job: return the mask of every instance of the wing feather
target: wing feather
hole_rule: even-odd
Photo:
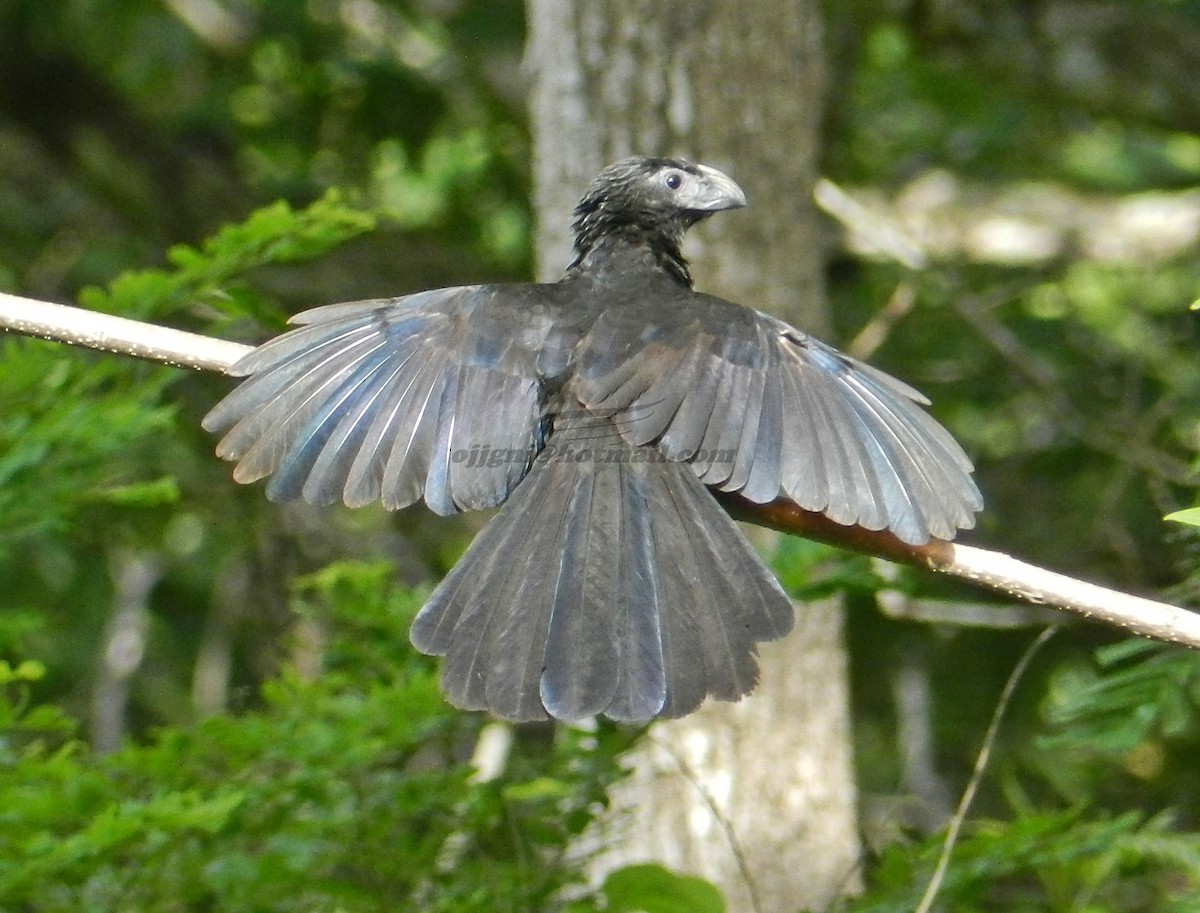
[[[359,346],[369,338],[365,330],[350,334],[342,334],[335,340],[325,340],[312,350],[308,350],[278,371],[249,378],[213,409],[203,420],[203,427],[210,430],[233,427],[217,446],[217,454],[225,459],[240,460],[266,435],[275,424],[292,412],[311,390],[325,382],[348,364],[352,364]],[[273,465],[251,478],[249,468],[242,470],[248,482],[273,471]],[[286,397],[279,394],[285,390],[289,393]]]
[[[447,378],[445,366],[431,358],[413,379],[411,395],[406,398],[394,429],[392,443],[385,467],[381,484],[383,506],[388,509],[397,509],[417,501],[424,492],[437,428],[438,413]]]
[[[226,432],[216,451],[236,463],[234,478],[245,483],[273,475],[266,492],[275,500],[303,499],[320,505],[340,500],[355,507],[379,499],[389,508],[403,507],[423,497],[437,513],[494,506],[504,500],[529,467],[531,456],[541,444],[546,406],[546,382],[537,367],[542,360],[562,371],[568,361],[577,319],[558,320],[563,305],[550,285],[452,287],[395,299],[345,303],[313,309],[293,318],[296,328],[248,353],[232,371],[248,378],[204,418],[206,429]],[[459,465],[472,447],[512,453],[514,458]]]
[[[694,293],[664,314],[653,314],[640,337],[622,323],[629,319],[602,315],[584,341],[575,391],[588,408],[606,407],[629,443],[656,443],[668,458],[693,460],[696,476],[708,485],[763,503],[782,497],[848,525],[889,530],[904,541],[919,545],[931,537],[952,538],[958,528],[970,528],[982,503],[967,456],[949,434],[922,409],[928,401],[906,384],[851,358],[767,315]],[[604,341],[624,346],[621,360],[592,347]]]
[[[412,503],[420,496],[413,485],[411,496],[402,495],[392,488],[384,492],[384,474],[399,434],[399,426],[412,407],[415,387],[424,381],[437,355],[429,348],[415,348],[402,360],[397,360],[393,376],[372,409],[362,417],[368,424],[361,443],[348,470],[344,489],[345,503],[351,506],[361,506],[380,499],[389,507],[398,508]]]
[[[359,355],[352,370],[345,370],[343,379],[315,392],[309,401],[316,405],[317,399],[321,400],[298,433],[290,435],[280,425],[280,434],[288,437],[286,454],[275,469],[267,490],[268,496],[274,500],[287,501],[303,496],[311,504],[331,504],[341,499],[340,485],[322,485],[323,479],[311,473],[322,454],[334,449],[329,446],[331,438],[348,411],[353,411],[358,402],[372,399],[371,392],[386,367],[388,359],[383,342],[377,342]]]

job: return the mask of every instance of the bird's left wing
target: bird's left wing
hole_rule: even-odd
[[[921,408],[928,402],[908,385],[844,354],[773,317],[709,296],[685,292],[684,298],[645,317],[646,308],[603,313],[586,336],[579,357],[574,392],[589,409],[611,417],[625,439],[634,444],[655,443],[669,458],[690,462],[703,482],[719,490],[737,492],[756,504],[783,497],[843,524],[890,530],[906,543],[921,544],[933,537],[952,539],[958,528],[969,528],[982,500],[971,477],[972,465],[954,439]]]
[[[553,357],[555,324],[545,285],[451,287],[394,299],[381,299],[319,307],[291,319],[299,327],[261,345],[238,362],[230,373],[248,378],[203,419],[206,430],[227,432],[216,449],[219,456],[237,462],[233,478],[244,483],[271,476],[266,493],[275,501],[302,499],[318,505],[342,501],[354,507],[379,500],[390,510],[424,499],[430,508],[443,514],[498,505],[526,473],[543,437],[542,360]]]

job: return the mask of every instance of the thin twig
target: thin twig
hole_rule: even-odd
[[[905,281],[898,284],[886,304],[854,337],[846,347],[846,353],[860,360],[868,360],[871,356],[885,341],[895,326],[911,312],[916,301],[916,290],[910,282]]]
[[[760,897],[746,856],[731,822],[720,807],[716,799],[697,774],[673,746],[667,741],[657,738],[651,730],[646,737],[658,748],[666,753],[677,767],[685,780],[696,789],[723,831],[748,892],[752,910],[756,913],[763,913]]]
[[[936,539],[920,547],[907,544],[884,532],[837,524],[818,512],[806,511],[786,501],[755,505],[735,494],[716,493],[719,500],[733,516],[766,527],[964,578],[1034,603],[1056,606],[1120,627],[1137,634],[1200,649],[1200,614],[1081,581],[1031,565],[997,552]],[[0,327],[35,336],[160,361],[170,364],[226,373],[238,359],[251,350],[248,346],[99,313],[0,293]]]
[[[1043,630],[1024,652],[1008,677],[997,704],[979,752],[971,775],[949,824],[941,852],[933,874],[914,913],[928,913],[944,879],[957,838],[984,774],[1003,719],[1016,688],[1033,658],[1043,645],[1059,630],[1058,626],[1052,626]]]

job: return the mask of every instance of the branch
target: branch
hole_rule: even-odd
[[[21,297],[0,292],[0,326],[23,334],[156,361],[176,366],[226,373],[231,365],[252,349],[248,346],[172,329],[112,315]]]
[[[904,563],[957,576],[1035,603],[1057,606],[1147,637],[1200,649],[1200,614],[1081,581],[1031,565],[1000,553],[937,539],[919,547],[904,543],[889,533],[839,525],[822,514],[802,509],[784,500],[756,505],[735,494],[717,493],[718,498],[732,516],[765,527]],[[169,364],[224,373],[252,347],[109,315],[0,293],[0,326],[28,335],[165,362]]]

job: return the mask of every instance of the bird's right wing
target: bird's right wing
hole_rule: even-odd
[[[971,476],[972,464],[957,443],[923,408],[926,399],[900,381],[846,355],[771,316],[709,296],[687,293],[675,306],[658,308],[650,318],[631,309],[602,315],[589,332],[579,356],[575,392],[588,408],[610,418],[630,444],[655,443],[669,458],[690,462],[704,483],[761,504],[782,497],[843,524],[889,530],[905,542],[921,544],[933,537],[952,539],[958,528],[969,528],[982,501]]]
[[[236,364],[230,373],[248,377],[203,419],[206,430],[227,432],[216,449],[219,456],[237,462],[233,478],[244,483],[271,476],[266,492],[272,500],[361,505],[380,500],[389,510],[406,506],[423,497],[430,508],[443,514],[498,505],[524,476],[542,442],[542,367],[538,360],[553,356],[554,317],[543,285],[452,287],[403,297],[325,306],[299,314],[291,320],[299,327],[256,348]]]

